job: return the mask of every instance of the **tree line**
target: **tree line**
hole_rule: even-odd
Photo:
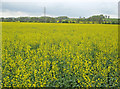
[[[104,15],[106,16],[102,15],[95,15],[93,16],[92,16],[88,18],[83,17],[75,18],[70,18],[66,16],[52,17],[45,16],[39,17],[15,17],[17,18],[13,17],[9,17],[7,18],[1,17],[0,20],[2,22],[31,22],[46,23],[73,23],[88,24],[118,24],[119,22],[119,20],[114,18],[110,18],[110,16]]]

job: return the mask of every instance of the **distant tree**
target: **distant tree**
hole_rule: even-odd
[[[97,15],[90,17],[86,20],[88,21],[92,21],[93,24],[94,22],[95,21],[100,24],[102,23],[104,18],[106,18],[102,15]]]
[[[106,16],[100,15],[95,15],[93,16],[92,16],[88,18],[82,17],[84,18],[78,17],[80,18],[69,18],[66,16],[60,16],[55,18],[46,16],[44,17],[45,16],[39,17],[22,17],[12,18],[8,17],[8,18],[1,17],[0,20],[0,21],[7,22],[39,22],[44,23],[46,21],[48,23],[55,23],[59,21],[59,23],[84,23],[84,24],[88,23],[97,24],[95,23],[102,24],[118,24],[119,23],[120,25],[120,18],[119,20],[117,19],[110,18],[110,17],[109,15],[107,19],[107,14]]]
[[[80,18],[79,17],[76,21],[76,23],[79,23],[80,22]]]
[[[107,15],[105,15],[105,18],[107,18]]]
[[[66,19],[70,19],[66,16],[61,16],[57,17],[57,19],[61,19],[65,20]]]

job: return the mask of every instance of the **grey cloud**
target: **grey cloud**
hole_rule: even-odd
[[[109,14],[116,15],[117,13],[117,5],[116,7],[117,3],[116,2],[112,3],[114,2],[107,2],[101,3],[103,2],[88,2],[90,3],[84,2],[71,2],[73,3],[69,2],[37,2],[39,3],[35,2],[23,2],[25,3],[21,2],[3,2],[2,5],[2,11],[4,12],[8,10],[11,11],[19,11],[27,13],[30,15],[39,16],[37,15],[42,15],[43,13],[43,7],[46,6],[47,10],[47,14],[53,16],[58,16],[65,15],[70,17],[74,17],[83,16],[87,17],[94,14],[101,14],[99,13],[105,14]]]

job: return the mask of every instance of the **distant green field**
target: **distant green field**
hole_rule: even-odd
[[[118,82],[119,77],[118,68],[118,27],[117,25],[89,24],[70,24],[48,23],[25,23],[3,22],[2,25],[2,86],[5,87],[11,86],[16,87],[23,87],[21,86],[30,87],[115,87],[120,86]]]

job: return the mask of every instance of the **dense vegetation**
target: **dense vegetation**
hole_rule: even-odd
[[[54,17],[56,18],[52,17],[25,17],[11,18],[0,18],[0,21],[7,22],[34,22],[49,23],[73,23],[88,24],[118,24],[118,19],[114,19],[109,17],[110,16],[97,15],[95,16],[93,16],[88,18],[82,17],[84,18],[78,17],[80,18],[69,18],[66,16]]]
[[[118,26],[116,25],[92,24],[94,25],[84,24],[68,24],[46,23],[29,23],[3,22],[2,25],[3,29],[2,30],[2,86],[5,87],[15,87],[19,87],[23,86],[28,87],[115,87],[120,86],[119,80],[118,57]]]

